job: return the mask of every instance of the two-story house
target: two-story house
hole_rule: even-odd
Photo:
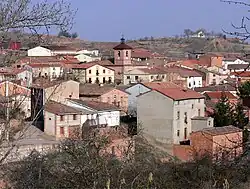
[[[179,86],[173,83],[169,82],[146,82],[142,83],[138,83],[129,87],[128,87],[124,90],[129,93],[128,100],[128,114],[131,116],[136,117],[137,115],[137,96],[146,92],[148,92],[154,89],[161,88],[178,88]]]
[[[101,61],[101,57],[94,55],[96,54],[85,53],[81,53],[83,54],[79,54],[75,56],[74,57],[79,61],[85,63],[96,61]]]
[[[20,69],[8,67],[4,67],[0,68],[0,81],[15,81],[15,82],[19,81],[19,82],[22,86],[29,87],[31,86],[32,82],[32,72],[28,70],[24,69]]]
[[[161,81],[165,81],[166,77],[166,72],[159,68],[152,67],[149,67],[145,68],[135,68],[124,73],[123,80],[124,85],[132,84],[137,83],[144,82]]]
[[[128,98],[129,94],[126,92],[110,85],[106,85],[88,84],[80,84],[79,97],[82,100],[86,100],[90,101],[91,100],[103,102],[114,105],[121,109],[123,112],[127,113],[128,109]]]
[[[190,88],[188,89],[193,89],[197,87],[202,87],[202,75],[199,73],[197,71],[181,67],[176,66],[173,66],[169,67],[164,67],[164,71],[166,72],[166,81],[170,82],[179,83],[183,87]]]
[[[153,138],[157,141],[168,144],[178,144],[184,141],[188,141],[189,135],[192,131],[200,130],[200,129],[213,126],[213,119],[211,118],[205,117],[205,102],[204,104],[205,97],[202,95],[192,90],[188,90],[180,88],[173,88],[169,89],[163,88],[157,88],[156,90],[152,90],[148,92],[142,94],[138,96],[137,105],[137,124],[142,128],[142,132],[145,137]]]
[[[63,76],[64,72],[64,65],[61,63],[45,63],[37,64],[39,63],[35,63],[33,64],[26,65],[24,66],[27,70],[28,69],[32,70],[33,78],[42,77],[48,78],[52,80]]]
[[[34,125],[39,126],[42,131],[44,130],[44,124],[43,126],[44,118],[44,113],[43,108],[46,103],[51,100],[61,103],[65,103],[67,98],[71,98],[78,99],[79,97],[79,83],[75,81],[71,80],[54,80],[52,81],[42,78],[35,80],[31,88],[31,117],[33,121],[34,119]]]
[[[73,78],[81,83],[97,83],[97,84],[101,83],[105,84],[106,83],[114,83],[114,79],[115,75],[114,70],[112,70],[112,69],[98,64],[94,62],[90,63],[76,64],[73,64],[69,65],[72,75],[73,73]]]

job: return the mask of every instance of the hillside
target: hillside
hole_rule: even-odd
[[[148,49],[153,52],[157,52],[169,57],[183,57],[186,52],[226,52],[243,53],[250,52],[250,45],[245,43],[240,42],[239,40],[229,39],[218,38],[212,39],[192,38],[186,39],[188,38],[160,38],[162,39],[144,40],[128,41],[127,43],[131,46],[135,48],[143,48]],[[94,48],[98,49],[105,54],[110,54],[114,46],[118,44],[114,42],[86,42],[80,43],[82,47],[94,49]]]

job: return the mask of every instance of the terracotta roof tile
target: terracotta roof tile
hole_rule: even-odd
[[[148,74],[165,74],[165,71],[159,68],[153,67],[149,67],[147,68],[136,68],[139,70],[144,72]]]
[[[185,68],[174,66],[170,67],[165,67],[164,70],[168,73],[176,73],[180,74],[180,76],[185,78],[188,77],[201,77],[201,76],[197,71],[193,70],[192,70]]]
[[[221,98],[223,95],[227,97],[229,99],[236,99],[238,98],[231,93],[227,91],[224,92],[220,91],[216,91],[214,92],[206,92],[203,94],[207,96],[211,99],[221,99]]]
[[[33,68],[38,68],[53,67],[64,67],[64,64],[62,63],[32,63],[27,65]]]
[[[193,99],[197,99],[206,98],[201,94],[192,90],[187,89],[175,88],[169,88],[171,89],[163,88],[156,88],[158,89],[153,89],[155,90],[170,98],[174,100],[184,100]]]
[[[181,88],[180,86],[174,83],[170,82],[143,82],[142,84],[147,87],[151,89],[164,88],[168,88],[166,89],[173,88]]]
[[[210,85],[212,86],[198,87],[194,89],[194,90],[198,92],[214,91],[236,91],[236,87],[230,84],[221,84],[219,85],[212,85],[214,86]]]
[[[245,71],[243,72],[231,72],[230,75],[232,75],[240,77],[250,77],[250,71]]]
[[[8,67],[1,67],[0,70],[0,74],[3,75],[16,75],[25,71],[27,70],[23,69],[20,69]]]
[[[217,127],[205,128],[200,131],[195,131],[198,132],[203,132],[209,134],[213,136],[219,135],[223,135],[233,133],[242,132],[242,130],[234,126],[230,125],[231,126]]]
[[[129,49],[127,50],[134,49],[128,45],[124,43],[120,43],[120,44],[114,47],[113,49],[116,50],[124,50]]]
[[[51,87],[56,85],[60,85],[61,83],[69,81],[70,80],[52,80],[52,81],[48,79],[44,78],[39,78],[35,80],[34,79],[32,86],[34,88],[43,88],[43,89]]]
[[[53,101],[48,101],[50,102],[47,102],[44,109],[46,110],[44,111],[47,111],[51,113],[53,113],[57,115],[75,114],[80,114],[81,112],[81,111],[66,105]]]

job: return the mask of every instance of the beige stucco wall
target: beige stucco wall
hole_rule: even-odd
[[[103,83],[103,79],[104,77],[107,84],[108,81],[110,77],[111,79],[112,84],[114,81],[114,75],[115,75],[114,71],[108,68],[104,67],[100,65],[95,65],[87,69],[86,70],[86,81],[89,82],[89,78],[91,78],[92,83],[95,83],[97,78],[99,79],[99,83]],[[98,69],[99,73],[97,76],[96,72]],[[90,72],[91,69],[91,74]]]
[[[57,102],[65,103],[66,102],[66,98],[79,99],[79,83],[75,81],[71,80],[64,82],[49,88],[46,88],[45,91],[45,100],[46,102],[48,98]]]

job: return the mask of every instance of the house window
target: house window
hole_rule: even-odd
[[[107,97],[107,103],[111,104],[110,103],[110,97]]]
[[[135,80],[138,80],[140,78],[137,76],[135,76]]]
[[[192,104],[192,110],[194,108],[194,104]]]
[[[195,80],[193,83],[195,87]]]
[[[162,79],[166,78],[164,77],[166,76],[162,75]]]
[[[191,82],[189,82],[189,87],[191,87]]]
[[[73,120],[77,120],[77,115],[73,115]]]
[[[177,135],[179,138],[180,134],[180,130],[177,130]]]
[[[90,77],[89,79],[89,83],[92,83],[92,79]]]
[[[198,109],[198,115],[200,118],[201,111],[202,110]]]
[[[89,74],[91,74],[91,70],[89,70]]]
[[[184,139],[187,139],[187,128],[184,128]]]
[[[55,66],[54,68],[53,66],[53,70],[56,70]]]
[[[103,83],[106,83],[106,80],[104,76],[103,79]]]
[[[99,74],[99,70],[97,68],[96,72],[96,76],[100,75]]]
[[[126,51],[126,57],[128,57],[128,51]]]
[[[213,79],[212,82],[213,85],[216,85],[216,79]]]
[[[103,74],[107,73],[106,72],[105,68],[104,70],[103,68]]]
[[[187,112],[185,112],[184,115],[184,123],[187,124],[188,123],[187,120]]]
[[[108,83],[111,83],[112,82],[112,78],[110,77],[109,76]]]
[[[122,52],[118,51],[118,57],[120,57],[121,53]]]
[[[64,121],[64,116],[62,114],[60,117],[60,121]]]
[[[151,76],[151,79],[154,79],[154,76]]]
[[[130,76],[127,76],[127,79],[130,79]]]
[[[209,127],[211,125],[211,121],[209,121],[208,123]]]
[[[180,101],[177,101],[177,105],[180,105]]]
[[[213,73],[213,77],[216,77],[215,73],[214,75]]]
[[[179,121],[180,117],[180,111],[177,111],[177,118]]]
[[[200,103],[200,99],[198,99],[198,103]]]
[[[64,135],[64,127],[60,127],[60,135]]]
[[[95,84],[99,84],[100,82],[98,77],[97,77],[95,82],[97,83]]]
[[[51,118],[48,119],[51,120]]]

